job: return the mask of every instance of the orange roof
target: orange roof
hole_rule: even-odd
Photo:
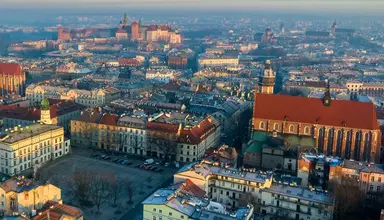
[[[117,125],[118,119],[119,121],[119,116],[116,115],[104,114],[101,119],[99,123],[101,124],[110,125]]]
[[[154,122],[148,122],[147,124],[147,128],[151,130],[154,130],[166,132],[177,132],[179,127],[179,125],[175,124],[162,123]]]
[[[12,75],[20,75],[22,74],[22,70],[19,64],[13,63],[0,63],[0,73]]]
[[[196,185],[189,179],[188,179],[182,184],[181,188],[186,191],[192,194],[197,197],[201,197],[200,198],[204,197],[206,193],[205,191],[201,189]]]
[[[60,204],[54,201],[47,201],[47,203],[45,203],[43,207],[40,211],[43,211],[36,216],[31,219],[36,220],[58,220],[62,219],[63,216],[68,216],[78,218],[82,216],[83,216],[83,214],[81,210],[75,207],[63,204]]]
[[[317,124],[342,127],[344,123],[346,127],[362,129],[371,129],[369,130],[379,129],[375,109],[373,103],[368,103],[339,100],[332,100],[330,106],[324,106],[322,99],[316,98],[310,98],[294,96],[279,95],[263,94],[259,93],[256,94],[253,117],[263,119],[297,122],[312,124]]]
[[[158,28],[158,26],[153,24],[154,25],[150,25],[148,29],[148,31],[156,31]]]

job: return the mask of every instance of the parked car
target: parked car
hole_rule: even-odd
[[[128,162],[124,165],[128,165],[126,166],[131,165],[133,164],[133,163],[129,161],[126,161]]]
[[[163,165],[166,167],[167,167],[171,164],[168,162],[167,162]]]
[[[143,164],[150,164],[154,163],[154,159],[149,159],[145,160],[145,163]]]
[[[120,158],[116,158],[112,160],[112,162],[117,163],[117,162],[119,159]]]
[[[105,159],[103,158],[107,157],[107,155],[103,155],[99,158],[101,159]]]
[[[143,165],[140,164],[138,164],[133,167],[139,168]]]
[[[149,165],[146,165],[144,168],[147,170],[148,170],[153,166]]]
[[[95,154],[92,155],[92,157],[97,158],[95,157],[99,157],[99,155],[95,153]]]
[[[106,156],[105,158],[104,156],[104,160],[110,160],[112,158],[110,156]]]
[[[159,167],[154,166],[152,167],[148,170],[154,171]]]

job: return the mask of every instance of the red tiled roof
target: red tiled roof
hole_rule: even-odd
[[[198,187],[198,186],[194,184],[191,180],[187,179],[184,183],[183,182],[181,188],[186,191],[192,194],[197,197],[199,197],[201,198],[205,196],[206,192]]]
[[[13,63],[0,63],[0,73],[12,75],[20,75],[22,74],[22,70],[19,64]]]
[[[48,201],[48,202],[44,204],[43,208],[38,211],[42,212],[38,215],[32,218],[32,220],[58,220],[62,219],[63,216],[69,216],[77,218],[81,217],[83,214],[81,210],[75,207],[63,204],[60,204],[56,202],[52,201]]]
[[[118,119],[119,121],[119,116],[115,115],[108,114],[104,114],[101,119],[99,123],[101,124],[110,125],[117,125]]]
[[[148,122],[147,124],[147,128],[151,130],[161,131],[166,132],[177,132],[179,127],[179,125],[175,124],[160,123],[156,122]]]
[[[139,65],[140,63],[137,59],[133,58],[122,58],[118,60],[120,66],[121,64],[121,66],[128,65]]]
[[[180,132],[180,138],[183,139],[183,142],[187,142],[193,144],[198,144],[203,140],[211,133],[213,128],[214,128],[214,124],[209,121],[209,119],[205,119],[197,126],[192,127],[194,128],[188,129],[182,129]],[[203,135],[207,134],[206,135],[206,136]]]
[[[161,25],[160,28],[162,31],[166,31],[170,29],[171,28],[167,25]]]
[[[330,106],[323,105],[322,99],[316,98],[310,98],[294,96],[279,95],[263,94],[260,93],[256,94],[253,117],[262,119],[277,120],[283,121],[287,119],[288,121],[312,124],[317,124],[317,120],[321,125],[336,126],[342,127],[345,122],[346,127],[364,129],[379,129],[375,109],[373,103],[368,103],[339,100],[332,100]]]

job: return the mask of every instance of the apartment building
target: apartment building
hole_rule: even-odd
[[[201,54],[198,58],[198,64],[199,70],[204,69],[202,68],[219,67],[235,67],[239,65],[239,58],[237,57],[233,57],[217,54],[203,53],[205,54]]]
[[[225,205],[213,201],[209,199],[203,198],[205,192],[200,189],[190,181],[176,184],[167,188],[158,190],[142,202],[144,208],[143,211],[143,219],[147,220],[180,219],[185,220],[192,219],[209,220],[213,219],[230,220],[248,220],[253,219],[253,212],[254,210],[252,205],[247,206],[233,210],[227,209]]]
[[[261,212],[264,216],[264,219],[269,220],[280,218],[302,220],[329,220],[333,219],[333,197],[329,194],[322,192],[312,191],[307,188],[301,187],[296,187],[279,184],[272,184],[270,187],[266,188],[261,191]]]
[[[244,170],[231,168],[227,166],[221,166],[217,163],[212,163],[208,161],[203,161],[200,163],[195,163],[189,164],[180,169],[179,172],[174,175],[174,183],[182,182],[188,179],[196,185],[207,192],[208,197],[217,202],[233,207],[239,207],[239,201],[248,193],[252,194],[257,199],[261,199],[259,190],[270,187],[272,184],[272,173],[257,172],[256,170]]]
[[[32,106],[39,105],[44,98],[52,99],[56,99],[73,100],[75,103],[83,105],[87,107],[94,107],[103,106],[107,103],[120,98],[120,93],[117,89],[109,88],[101,89],[97,89],[89,91],[88,90],[70,89],[62,87],[37,85],[35,84],[30,84],[26,89],[26,96]]]
[[[29,168],[39,166],[50,160],[54,160],[70,152],[70,140],[64,138],[64,131],[63,127],[53,125],[33,124],[25,127],[16,127],[12,130],[7,131],[0,136],[0,144],[1,172],[11,176],[15,175]]]

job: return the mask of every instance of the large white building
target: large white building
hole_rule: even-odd
[[[63,127],[54,125],[35,124],[24,127],[16,127],[10,131],[9,130],[2,134],[0,140],[0,144],[1,172],[11,176],[15,175],[29,168],[35,168],[48,161],[61,157],[70,152],[70,141],[64,139],[64,131]]]
[[[180,73],[174,70],[166,69],[150,69],[146,72],[145,77],[146,79],[151,81],[155,81],[165,83],[167,83],[172,80],[176,78],[177,75],[180,75]]]
[[[53,99],[59,99],[72,100],[77,103],[83,105],[87,107],[92,107],[103,106],[111,101],[115,100],[120,98],[120,91],[113,89],[97,89],[90,91],[86,90],[72,89],[65,88],[63,87],[47,86],[32,84],[26,88],[26,98],[30,101],[30,105],[39,105],[44,98]]]
[[[225,68],[226,67],[235,67],[239,65],[239,58],[237,57],[233,57],[217,54],[203,53],[205,54],[200,54],[198,58],[198,64],[199,70],[204,68],[221,67]]]

